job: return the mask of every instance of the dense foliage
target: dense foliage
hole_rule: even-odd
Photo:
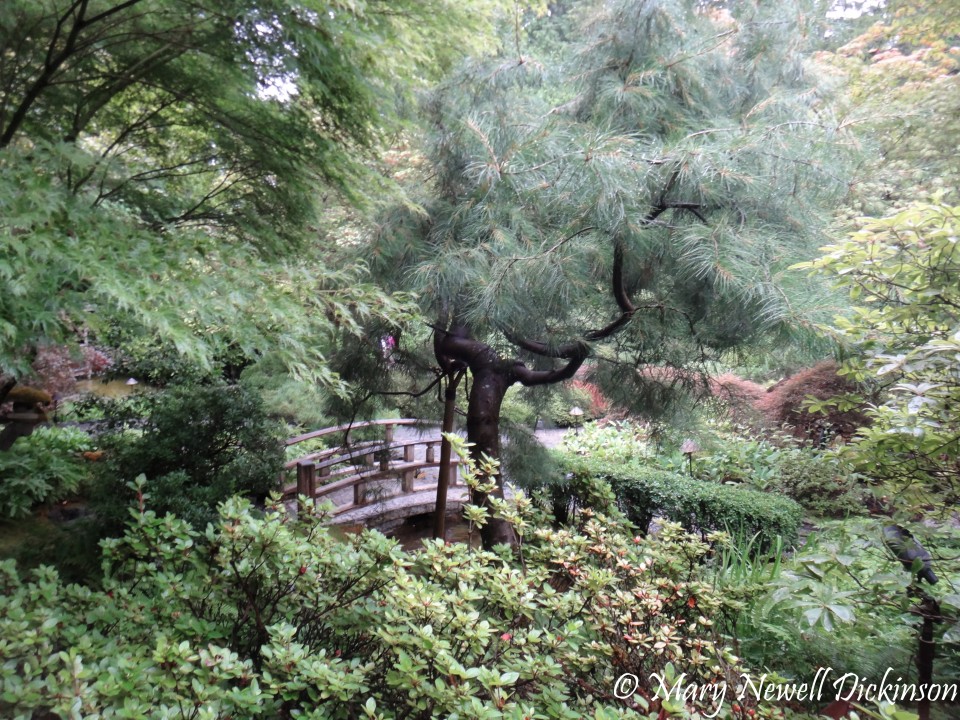
[[[105,435],[43,427],[0,454],[0,531],[32,528],[2,549],[22,562],[0,564],[0,715],[16,717],[323,718],[802,718],[802,702],[783,709],[752,698],[664,697],[660,679],[733,688],[744,671],[806,680],[824,666],[880,683],[889,670],[912,679],[930,649],[936,683],[960,677],[960,583],[955,505],[960,497],[958,183],[959,14],[950,2],[797,2],[409,0],[6,0],[0,25],[0,412],[19,416],[9,389],[36,374],[51,393],[73,392],[78,372],[111,371],[165,388],[118,404],[88,402],[87,415]],[[468,543],[429,542],[410,554],[374,531],[343,536],[311,502],[293,510],[265,497],[275,487],[283,456],[277,418],[318,427],[332,416],[384,410],[383,392],[438,382],[403,401],[425,418],[447,382],[464,369],[475,465],[456,436],[473,502],[465,507]],[[583,429],[550,457],[528,430],[539,420],[575,424],[595,416],[660,417],[659,424]],[[772,381],[827,343],[811,333],[825,327],[843,365],[824,362],[771,389],[739,378],[706,378],[748,353],[755,378]],[[919,584],[918,561],[896,559],[883,527],[896,521],[923,543],[938,584]],[[535,492],[496,498],[501,404],[504,419],[523,430],[504,442],[507,475]],[[513,546],[479,552],[472,537],[496,524],[508,529]],[[860,717],[911,718],[892,707],[857,706]],[[415,122],[412,90],[436,81]],[[824,21],[826,9],[860,11],[856,22]],[[89,488],[91,504],[51,505]],[[668,427],[678,409],[702,422]],[[867,484],[873,512],[896,517],[863,518]],[[953,717],[957,704],[935,707],[934,719]],[[829,326],[820,322],[831,304],[843,315]],[[564,380],[548,395],[532,388]],[[807,262],[833,232],[822,258]]]
[[[790,24],[803,18],[778,10],[780,22],[769,22],[760,6],[738,3],[732,13],[700,13],[697,2],[616,3],[563,16],[570,29],[559,67],[538,63],[536,46],[466,71],[439,88],[426,108],[433,132],[430,161],[436,173],[431,196],[425,198],[429,220],[400,209],[379,226],[374,248],[378,277],[422,287],[421,303],[432,311],[448,302],[479,337],[502,328],[507,338],[532,337],[555,343],[609,323],[619,299],[609,295],[611,268],[624,262],[623,291],[635,294],[637,309],[615,348],[624,362],[687,364],[708,347],[729,347],[788,317],[803,325],[799,306],[787,306],[781,291],[797,277],[783,273],[790,260],[815,247],[822,219],[816,209],[838,189],[836,132],[799,55],[800,33]],[[618,371],[617,379],[602,377],[619,401],[636,408],[646,377]]]
[[[70,428],[44,427],[16,443],[10,451],[0,454],[0,517],[7,518],[27,516],[38,504],[66,499],[80,490],[91,478],[90,462],[82,457],[82,453],[91,450],[93,446],[91,439],[85,432]]]
[[[889,669],[906,678],[916,676],[915,658],[923,614],[916,604],[926,593],[937,598],[942,621],[935,624],[936,659],[933,668],[935,682],[953,682],[960,669],[960,597],[955,590],[960,579],[948,563],[936,563],[941,576],[939,585],[920,589],[884,545],[877,523],[857,520],[823,526],[791,557],[785,560],[754,591],[750,609],[739,618],[736,631],[742,653],[756,663],[767,665],[789,674],[801,674],[811,667],[831,667],[852,671],[877,683]],[[948,530],[915,528],[923,534],[923,543],[939,557],[957,552],[957,537]],[[939,717],[952,717],[953,708],[943,707]],[[733,592],[743,593],[747,585],[742,583]]]
[[[885,399],[867,412],[871,423],[858,433],[857,441],[846,450],[869,476],[889,481],[891,490],[902,495],[908,505],[953,508],[959,493],[958,472],[960,457],[960,430],[955,409],[960,393],[956,368],[960,339],[960,253],[957,248],[960,233],[960,208],[937,204],[917,204],[886,218],[873,221],[841,243],[824,248],[824,257],[804,266],[817,269],[849,293],[854,313],[835,319],[837,337],[857,352],[846,371],[861,380],[870,380],[886,389]]]
[[[734,679],[743,668],[718,636],[711,619],[725,603],[705,582],[699,565],[709,546],[668,525],[656,539],[641,540],[624,533],[615,517],[586,517],[581,529],[531,531],[522,560],[432,541],[410,556],[375,531],[344,539],[334,538],[307,505],[294,520],[278,507],[259,517],[243,500],[226,502],[217,523],[200,534],[181,521],[145,510],[142,506],[123,538],[107,544],[103,590],[63,585],[48,568],[21,580],[9,564],[4,566],[0,604],[0,647],[5,661],[0,676],[0,708],[11,718],[41,713],[180,718],[273,717],[437,717],[512,718],[653,717],[661,705],[651,673],[686,674],[701,681]],[[632,673],[643,681],[634,695],[619,702],[612,693],[619,674]],[[688,703],[663,700],[662,707],[681,716],[712,705],[708,698]],[[717,717],[744,717],[727,696]],[[778,715],[766,706],[756,708],[761,716]],[[529,514],[518,504],[519,518]]]
[[[264,412],[261,399],[241,387],[215,385],[177,387],[145,399],[145,416],[131,425],[131,418],[122,412],[108,419],[113,428],[100,439],[106,459],[98,465],[98,479],[93,498],[97,510],[99,527],[108,533],[121,531],[133,496],[126,486],[139,475],[146,477],[153,507],[162,514],[170,512],[201,529],[216,516],[217,504],[235,494],[245,495],[262,502],[270,491],[276,488],[284,457],[280,429]]]
[[[859,224],[858,217],[881,217],[914,201],[930,201],[939,193],[947,193],[953,203],[960,173],[954,141],[960,132],[958,117],[960,49],[956,41],[960,34],[960,19],[952,3],[893,0],[875,16],[866,30],[833,53],[820,56],[839,71],[844,90],[838,98],[838,109],[867,150],[856,184],[848,197],[849,208],[841,214],[845,223]]]
[[[0,27],[0,270],[0,375],[18,377],[28,370],[36,346],[48,340],[77,341],[118,317],[206,363],[231,343],[247,354],[273,348],[300,374],[334,382],[323,361],[323,339],[375,314],[390,321],[402,314],[399,302],[366,282],[363,263],[332,264],[333,243],[320,243],[323,211],[346,200],[358,202],[384,187],[365,161],[399,119],[397,110],[415,87],[447,68],[462,51],[488,42],[498,3],[402,2],[337,3],[288,1],[80,0],[6,1]]]

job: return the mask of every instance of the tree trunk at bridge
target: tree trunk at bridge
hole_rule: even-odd
[[[520,360],[503,358],[488,344],[472,338],[464,325],[449,326],[450,308],[444,307],[434,331],[434,352],[442,371],[447,373],[467,367],[475,379],[470,391],[467,418],[467,440],[472,444],[471,455],[476,461],[485,455],[494,459],[500,458],[499,426],[502,401],[509,387],[518,382],[526,386],[553,384],[573,378],[591,352],[589,343],[611,337],[625,327],[640,308],[631,301],[624,279],[624,240],[618,237],[614,239],[611,292],[620,313],[604,327],[585,332],[580,338],[561,344],[551,344],[515,336],[507,328],[498,328],[516,348],[541,357],[566,361],[561,366],[546,370],[533,370]],[[481,530],[482,547],[489,549],[499,543],[516,544],[512,528],[505,521],[491,517]],[[652,222],[672,205],[662,202],[647,215],[646,222]],[[472,503],[490,509],[488,494],[472,492]],[[503,498],[502,475],[498,471],[493,496]],[[662,306],[641,306],[647,309],[662,310]]]
[[[535,371],[528,368],[519,360],[502,359],[495,350],[485,343],[471,338],[463,327],[435,331],[435,350],[442,368],[456,365],[468,368],[474,377],[469,396],[466,427],[468,442],[472,444],[471,456],[477,464],[485,456],[497,460],[500,456],[499,427],[502,401],[509,387],[518,382],[527,385],[550,384],[571,378],[590,352],[585,343],[576,343],[559,349],[571,351],[567,364],[560,368],[548,371]],[[516,544],[516,539],[512,529],[506,521],[491,516],[480,532],[483,548],[489,549],[498,544]],[[497,487],[489,494],[472,490],[471,503],[490,509],[489,496],[503,498],[502,474],[498,472],[494,478]],[[488,481],[490,477],[481,477],[481,481]]]
[[[452,453],[452,445],[445,435],[453,432],[455,428],[456,401],[457,389],[466,370],[462,369],[449,374],[444,394],[444,416],[442,426],[443,439],[441,443],[441,447],[438,474],[436,504],[433,534],[434,539],[445,539],[445,523],[447,500],[447,493],[452,475],[451,457]]]

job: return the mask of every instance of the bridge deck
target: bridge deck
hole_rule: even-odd
[[[436,504],[436,487],[438,471],[434,457],[427,457],[425,442],[439,440],[437,429],[411,426],[413,421],[401,421],[393,429],[391,439],[378,447],[383,449],[390,448],[390,461],[384,465],[366,465],[364,459],[372,459],[371,452],[376,452],[379,444],[371,442],[342,454],[339,459],[334,458],[336,450],[314,453],[316,469],[342,462],[341,468],[328,476],[315,478],[318,500],[330,501],[337,509],[331,521],[332,525],[352,527],[365,526],[388,530],[412,516],[433,512]],[[447,499],[448,510],[457,511],[470,495],[456,471],[454,484],[449,487]],[[539,440],[548,447],[556,445],[564,431],[542,430],[536,433]],[[411,454],[400,458],[398,451],[403,445],[417,443]],[[401,475],[405,472],[413,481],[413,487],[403,492]],[[291,439],[290,443],[322,434],[328,431],[317,431]],[[287,486],[286,496],[292,499],[297,490],[297,485]],[[365,498],[359,506],[354,503],[357,498]]]

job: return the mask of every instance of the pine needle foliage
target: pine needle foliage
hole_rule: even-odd
[[[812,255],[824,239],[824,219],[842,194],[853,149],[831,113],[804,46],[814,17],[797,4],[735,3],[729,10],[698,2],[646,0],[639,2],[584,3],[565,10],[560,19],[531,22],[564,24],[562,32],[530,32],[530,38],[549,38],[541,57],[535,44],[468,65],[434,91],[424,105],[432,183],[423,184],[422,215],[399,210],[381,224],[373,241],[372,270],[388,283],[416,290],[429,314],[451,307],[475,334],[511,355],[534,362],[503,340],[521,336],[554,345],[583,338],[621,314],[611,288],[614,265],[622,263],[624,290],[637,308],[615,339],[593,353],[635,369],[652,362],[683,365],[756,339],[773,329],[809,327],[808,307],[815,290],[786,268]]]

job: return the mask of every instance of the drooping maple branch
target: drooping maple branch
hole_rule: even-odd
[[[75,0],[58,19],[47,52],[42,70],[26,91],[23,98],[12,114],[9,123],[0,136],[0,148],[8,146],[24,122],[31,108],[43,92],[53,84],[53,79],[62,67],[78,51],[77,42],[82,31],[144,1],[142,0],[127,0],[90,17],[85,17],[90,0]],[[62,49],[56,50],[57,43],[69,20],[73,21],[66,35]]]

